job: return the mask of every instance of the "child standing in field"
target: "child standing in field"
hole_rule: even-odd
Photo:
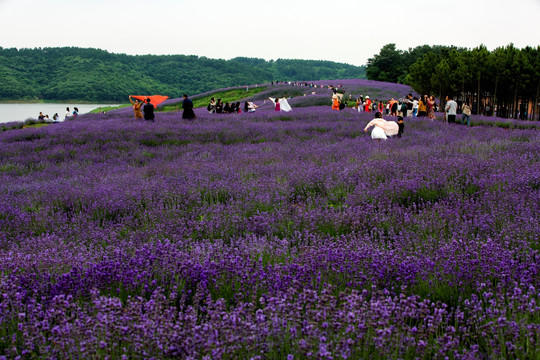
[[[404,120],[402,116],[398,116],[397,122],[398,126],[398,132],[397,137],[400,138],[401,138],[404,131]]]

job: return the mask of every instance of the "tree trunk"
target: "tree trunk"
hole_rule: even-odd
[[[481,77],[479,73],[478,75],[477,92],[477,114],[481,114],[481,96],[480,92],[481,84]]]
[[[514,95],[513,103],[514,109],[512,118],[517,119],[519,110],[517,94],[518,94],[518,90],[519,80],[516,80]]]
[[[539,80],[537,88],[537,91],[534,104],[533,105],[533,115],[531,118],[533,120],[536,114],[537,116],[537,120],[540,120],[540,112],[537,114],[536,113],[538,109],[538,105],[540,100],[540,80]]]
[[[499,107],[500,106],[496,103],[498,102],[497,97],[498,84],[499,72],[498,67],[497,70],[495,82],[494,97],[492,107],[493,111],[494,110],[495,107],[496,105],[498,109]],[[494,111],[493,112],[493,116],[495,116],[495,111]]]

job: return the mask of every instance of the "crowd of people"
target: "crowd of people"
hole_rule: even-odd
[[[346,108],[351,108],[359,112],[375,112],[375,119],[366,126],[366,131],[371,126],[375,127],[371,137],[378,139],[384,139],[388,136],[396,135],[400,138],[404,131],[404,118],[423,117],[433,120],[437,119],[435,113],[441,110],[433,95],[413,96],[411,92],[402,98],[384,101],[377,99],[373,101],[368,95],[353,98],[352,93],[348,98],[344,98],[342,85],[335,86],[331,85],[326,86],[305,82],[286,82],[290,85],[312,88],[326,87],[332,91],[332,109],[340,111]],[[207,107],[207,111],[212,114],[223,114],[254,113],[259,106],[251,101],[245,101],[242,108],[241,102],[227,102],[223,103],[222,99],[212,97]],[[472,108],[468,102],[463,102],[460,108],[455,100],[447,97],[445,103],[443,121],[450,123],[457,123],[458,108],[462,114],[461,123],[470,126]],[[154,106],[148,97],[145,101],[133,99],[130,95],[129,99],[132,105],[136,118],[154,121]],[[196,118],[193,108],[193,102],[184,93],[182,105],[183,111],[182,118],[187,120]],[[288,111],[292,110],[286,98],[269,98],[264,101],[272,101],[276,111]],[[382,118],[383,114],[397,118],[396,126],[391,125],[391,129],[398,129],[390,135],[387,131],[383,133],[377,129],[388,127]],[[246,92],[249,87],[245,86]],[[277,85],[281,81],[276,81]],[[352,107],[348,104],[352,102]],[[74,111],[73,116],[77,116]]]
[[[221,99],[216,99],[212,97],[207,107],[208,113],[222,113],[226,114],[237,113],[241,113],[242,111],[240,102],[230,102],[232,103],[227,102],[224,104]],[[244,104],[244,111],[247,112],[249,111],[249,105]]]
[[[59,117],[58,113],[55,113],[51,119],[48,114],[45,114],[44,116],[43,112],[40,112],[37,118],[40,122],[59,122]]]
[[[387,101],[372,100],[367,96],[361,95],[354,100],[350,94],[349,100],[343,99],[341,94],[337,93],[333,88],[332,103],[332,110],[342,110],[348,107],[349,101],[354,101],[353,109],[359,112],[378,112],[385,115],[405,118],[406,117],[425,117],[431,120],[437,120],[435,112],[444,112],[443,121],[450,123],[458,123],[457,114],[462,113],[461,124],[466,124],[470,127],[470,122],[472,110],[470,103],[466,101],[459,106],[453,98],[446,97],[444,109],[441,108],[433,95],[424,95],[419,98],[410,94],[403,98],[397,100],[393,98]]]
[[[43,122],[47,122],[56,123],[60,121],[60,116],[57,112],[51,117],[50,118],[48,114],[43,114],[43,112],[39,112],[37,119],[38,121]],[[75,106],[72,112],[69,107],[66,107],[66,112],[64,116],[64,120],[71,119],[69,118],[73,119],[79,116],[79,109]]]

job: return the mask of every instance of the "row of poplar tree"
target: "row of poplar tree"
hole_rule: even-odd
[[[403,51],[396,48],[395,44],[387,44],[375,55],[368,60],[366,74],[368,79],[409,84],[418,94],[432,94],[443,100],[447,96],[453,97],[460,101],[470,101],[476,113],[506,117],[540,120],[540,46],[534,47],[517,48],[512,44],[490,51],[483,45],[471,49],[448,46],[430,46],[426,45]]]

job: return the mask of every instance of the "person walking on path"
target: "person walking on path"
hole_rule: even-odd
[[[154,106],[151,102],[150,98],[147,98],[146,100],[146,104],[143,106],[144,118],[147,122],[148,121],[154,122],[155,120],[154,110]]]
[[[143,102],[142,102],[137,99],[136,98],[135,102],[131,96],[129,96],[129,99],[133,107],[134,113],[136,119],[142,120],[144,117],[141,111],[141,107],[143,106]]]
[[[183,111],[182,118],[182,119],[186,119],[190,120],[196,118],[195,114],[193,110],[193,102],[189,99],[187,93],[183,95],[184,100],[182,104]]]

